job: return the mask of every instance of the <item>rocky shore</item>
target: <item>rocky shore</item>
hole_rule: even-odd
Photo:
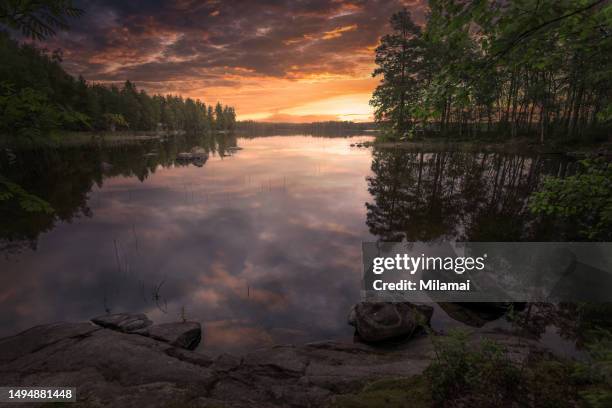
[[[300,407],[316,407],[329,405],[337,395],[355,392],[371,381],[386,378],[404,378],[420,374],[430,363],[433,353],[431,339],[423,334],[417,334],[413,318],[423,319],[417,315],[423,311],[426,319],[431,316],[428,309],[380,306],[370,311],[367,306],[357,306],[351,313],[351,322],[371,334],[377,325],[393,326],[411,339],[383,347],[361,343],[344,343],[329,341],[300,345],[286,345],[256,350],[241,356],[225,354],[214,357],[190,350],[196,347],[202,335],[199,323],[189,322],[155,325],[144,315],[110,315],[94,318],[91,322],[50,324],[32,328],[14,336],[0,339],[0,384],[14,386],[68,386],[77,388],[77,406],[92,407]],[[507,335],[491,334],[499,340],[510,343]],[[523,341],[523,348],[529,345]]]

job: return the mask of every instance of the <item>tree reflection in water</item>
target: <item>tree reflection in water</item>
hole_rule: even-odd
[[[377,149],[373,152],[372,169],[373,175],[368,178],[368,187],[374,201],[367,203],[367,224],[372,234],[384,241],[424,241],[447,240],[482,242],[548,240],[563,240],[570,232],[555,231],[549,221],[538,220],[529,213],[526,204],[529,196],[537,187],[546,174],[563,175],[573,170],[574,163],[558,156],[530,155],[499,153],[481,153],[454,151],[430,152],[411,152],[400,149]]]
[[[18,252],[28,248],[35,250],[40,233],[51,231],[58,222],[69,222],[79,217],[89,217],[93,214],[88,202],[89,194],[95,186],[101,188],[106,178],[117,176],[135,177],[142,182],[155,172],[158,167],[186,166],[191,163],[177,160],[178,153],[197,148],[224,156],[227,149],[236,145],[236,136],[227,134],[181,136],[167,140],[161,139],[123,141],[117,144],[101,142],[90,143],[74,146],[22,148],[0,152],[0,174],[9,181],[18,185],[26,191],[48,202],[53,209],[53,213],[31,212],[24,210],[17,199],[0,200],[0,217],[3,221],[0,227],[0,252],[7,254]]]
[[[526,207],[529,197],[539,186],[545,175],[563,177],[576,171],[576,162],[558,155],[537,155],[456,151],[414,152],[398,149],[376,149],[373,153],[372,176],[368,178],[368,187],[373,201],[367,203],[367,224],[371,233],[383,241],[425,241],[429,242],[446,240],[480,242],[529,241],[577,241],[579,236],[574,226],[561,224],[557,221],[533,216]],[[577,332],[566,328],[580,326],[582,320],[576,312],[570,319],[565,311],[570,305],[555,306],[548,304],[529,305],[515,304],[507,309],[514,311],[505,316],[512,325],[537,337],[542,336],[550,324],[554,325],[562,338],[569,338],[575,341]],[[438,306],[452,319],[473,327],[481,327],[490,321],[499,319],[505,314],[497,304],[463,304],[442,303]],[[563,342],[559,338],[552,342]]]

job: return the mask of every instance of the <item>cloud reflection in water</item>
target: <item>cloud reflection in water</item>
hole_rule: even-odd
[[[142,182],[134,177],[114,177],[105,180],[102,188],[94,187],[88,200],[94,216],[59,224],[51,231],[40,236],[37,251],[26,251],[15,257],[0,260],[0,305],[3,309],[0,335],[8,335],[36,324],[65,320],[84,320],[104,312],[105,305],[113,311],[145,312],[157,322],[178,320],[183,305],[188,318],[203,322],[205,327],[203,348],[214,350],[232,350],[281,342],[306,341],[352,335],[345,319],[349,306],[360,298],[360,241],[372,239],[365,224],[365,202],[370,200],[365,177],[370,173],[371,156],[368,150],[350,149],[348,138],[326,139],[293,136],[261,138],[238,141],[244,149],[231,157],[212,156],[202,169],[193,166],[161,168]],[[161,309],[152,299],[154,287],[160,285]]]

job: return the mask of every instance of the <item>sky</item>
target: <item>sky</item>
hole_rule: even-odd
[[[83,75],[87,80],[102,83],[121,83],[128,79],[149,92],[178,94],[212,103],[221,102],[235,107],[239,120],[306,122],[326,120],[368,121],[372,119],[372,108],[367,104],[379,80],[370,76],[374,68],[374,50],[381,36],[389,31],[388,18],[405,4],[413,13],[415,20],[422,20],[424,13],[423,0],[362,1],[358,0],[331,0],[197,1],[193,0],[163,1],[122,1],[77,0],[76,4],[87,13],[72,22],[70,30],[53,38],[46,46],[63,50],[64,66],[72,75]]]

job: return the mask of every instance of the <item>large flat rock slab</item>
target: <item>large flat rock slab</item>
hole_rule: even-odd
[[[0,339],[0,366],[18,358],[44,349],[67,339],[79,339],[88,336],[101,328],[88,323],[53,323],[53,324],[37,326],[31,328],[14,336]]]
[[[369,381],[380,378],[420,373],[428,365],[431,352],[431,344],[426,336],[411,340],[405,347],[395,350],[383,350],[362,344],[326,342],[297,346],[279,346],[257,350],[243,356],[223,355],[215,358],[142,335],[104,328],[88,323],[59,323],[33,328],[10,338],[0,339],[0,383],[15,386],[72,386],[77,388],[77,399],[90,407],[120,406],[125,407],[207,406],[240,407],[310,407],[323,405],[335,394],[353,391]]]

